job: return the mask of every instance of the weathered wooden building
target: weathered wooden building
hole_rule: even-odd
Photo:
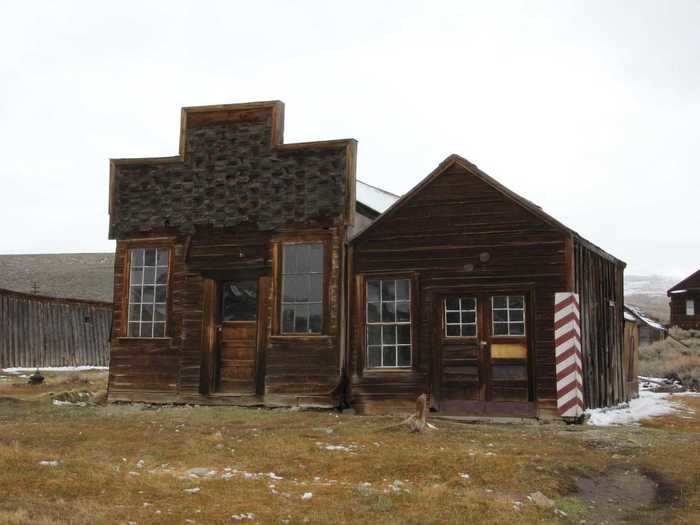
[[[624,304],[626,319],[630,316],[636,320],[639,332],[639,343],[642,345],[648,345],[665,339],[667,335],[667,329],[659,322],[652,318],[639,308],[629,304]]]
[[[670,298],[670,326],[676,326],[688,330],[693,329],[700,330],[700,269],[694,273],[670,288],[667,293]]]
[[[428,393],[432,409],[448,413],[544,415],[556,409],[554,292],[579,292],[582,311],[581,335],[584,360],[581,381],[587,406],[596,407],[624,401],[622,278],[624,265],[456,155],[448,158],[418,186],[398,200],[392,195],[378,192],[361,202],[355,176],[356,142],[351,139],[297,144],[283,144],[283,105],[279,102],[183,108],[178,157],[111,160],[110,205],[110,237],[117,239],[109,399],[176,402],[352,405],[361,411],[390,410],[413,403],[418,394]]]
[[[643,323],[640,319],[629,311],[626,305],[624,313],[624,354],[623,361],[625,369],[627,395],[630,399],[638,397],[639,387],[639,358],[640,336],[640,329]]]
[[[23,367],[105,366],[109,363],[109,347],[112,304],[103,302],[41,296],[0,289],[0,368]]]
[[[542,415],[556,412],[554,293],[567,291],[579,293],[581,302],[584,398],[588,408],[609,405],[625,400],[623,365],[623,263],[584,239],[459,156],[449,156],[435,170],[351,241],[351,338],[348,364],[354,404],[368,410],[403,401],[407,405],[419,392],[429,392],[432,410],[458,414]]]

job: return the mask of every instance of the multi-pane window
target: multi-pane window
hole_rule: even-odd
[[[690,299],[686,300],[686,315],[689,316],[694,316],[695,314],[695,303],[693,299]]]
[[[129,302],[128,315],[128,337],[164,337],[166,332],[167,292],[169,257],[170,251],[166,248],[138,248],[130,250]]]
[[[309,244],[284,244],[282,256],[282,298],[281,303],[282,333],[320,333],[322,329],[323,292],[324,268],[324,249],[321,243]]]
[[[448,337],[473,337],[477,335],[476,320],[476,314],[477,302],[476,297],[448,297],[445,301],[445,335]]]
[[[496,296],[492,297],[493,336],[521,336],[525,335],[525,303],[524,296],[520,295],[509,295],[507,296]]]
[[[386,368],[407,367],[411,366],[411,292],[410,279],[368,279],[366,293],[367,353],[367,363],[369,368]]]

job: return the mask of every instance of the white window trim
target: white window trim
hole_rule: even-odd
[[[693,299],[686,299],[686,316],[695,316],[695,300]]]
[[[527,337],[526,308],[526,298],[524,294],[506,294],[504,295],[499,295],[491,296],[491,337],[518,338]],[[495,327],[497,323],[495,320],[494,310],[504,311],[508,311],[508,321],[502,322],[498,322],[498,324],[505,324],[508,329],[508,334],[495,334]],[[510,308],[510,297],[521,297],[523,302],[523,308]],[[494,299],[497,297],[506,297],[507,301],[506,308],[494,308]],[[510,334],[510,328],[511,324],[519,324],[523,324],[523,334]],[[522,321],[517,320],[513,321],[510,320],[510,311],[523,311],[523,317]]]
[[[136,246],[128,250],[129,262],[127,280],[128,280],[127,299],[127,337],[150,339],[167,338],[168,320],[168,309],[171,249],[169,247],[155,246]],[[143,251],[144,260],[142,265],[137,266],[141,268],[141,282],[137,283],[132,282],[132,274],[135,267],[133,264],[134,257],[134,253],[139,250]],[[145,286],[153,286],[153,303],[143,303],[143,291]],[[143,304],[153,304],[152,320],[143,322]],[[145,254],[146,250],[156,250],[154,266],[145,266]],[[145,268],[154,268],[154,281],[152,285],[144,283]],[[157,284],[157,268],[165,268],[166,271],[165,284]],[[140,289],[141,301],[137,303],[131,301],[131,289],[137,287]],[[163,321],[155,321],[156,306],[164,306],[165,312]],[[158,286],[165,288],[165,300],[162,302],[156,302],[157,290]],[[158,265],[158,253],[164,250],[167,254],[166,265]],[[143,324],[151,324],[151,335],[141,335],[141,329]],[[130,335],[130,325],[137,322],[139,326],[139,335]],[[163,324],[163,335],[154,336],[153,333],[156,324]],[[132,321],[132,308],[138,305],[139,309],[138,321]]]
[[[459,301],[459,310],[448,310],[447,298],[443,301],[444,307],[444,314],[445,318],[444,327],[444,336],[447,338],[476,338],[479,336],[478,323],[478,297],[474,296],[452,296]],[[466,298],[474,299],[474,309],[472,310],[462,308],[462,299]],[[474,323],[461,323],[462,313],[471,313],[474,313]],[[447,318],[447,313],[459,313],[460,317],[460,322],[456,323],[448,323]],[[462,335],[462,326],[474,326],[475,330],[474,335]],[[447,331],[448,326],[460,326],[460,335],[449,335]]]
[[[413,319],[412,304],[413,284],[411,278],[394,278],[373,277],[365,279],[365,348],[366,368],[371,370],[394,369],[410,369],[413,364],[413,334],[412,323]],[[409,321],[381,322],[370,322],[368,313],[370,301],[367,296],[367,290],[370,281],[380,281],[380,296],[378,304],[380,305],[380,317],[382,302],[390,302],[381,300],[382,281],[408,281],[408,299],[397,300],[395,295],[393,302],[394,304],[407,302],[409,307]],[[385,345],[383,344],[383,326],[404,326],[409,325],[409,344],[405,345],[396,343],[385,346],[394,346],[397,365],[383,365],[383,349]],[[379,346],[382,365],[369,367],[369,346]],[[381,326],[381,340],[380,345],[369,345],[369,326]],[[398,353],[399,347],[409,347],[409,364],[405,365],[398,365]],[[395,316],[397,310],[395,307]]]

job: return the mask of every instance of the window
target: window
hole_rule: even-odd
[[[282,281],[281,285],[282,297],[281,303],[282,333],[320,333],[322,329],[324,248],[320,242],[311,244],[283,244],[282,263]]]
[[[164,337],[166,332],[167,288],[168,284],[169,248],[138,248],[130,250],[129,302],[128,313],[128,337]]]
[[[689,299],[687,300],[686,301],[686,315],[689,316],[694,316],[695,314],[695,306],[694,301],[693,299]]]
[[[521,336],[525,335],[525,323],[524,319],[525,309],[524,295],[511,295],[507,296],[496,296],[492,297],[493,336]]]
[[[476,324],[476,311],[477,301],[475,297],[450,297],[445,300],[445,335],[448,337],[475,337],[477,333]]]
[[[411,366],[411,315],[410,300],[411,292],[410,279],[371,279],[367,281],[366,289],[367,357],[368,368],[394,368]]]
[[[232,321],[255,321],[257,317],[257,282],[254,280],[242,280],[244,281],[227,282],[223,283],[221,299],[221,319],[223,322]]]

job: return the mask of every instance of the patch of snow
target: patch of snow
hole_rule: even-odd
[[[196,479],[197,478],[210,478],[214,477],[217,473],[215,469],[196,467],[197,468],[192,468],[186,471],[186,476]]]
[[[358,180],[356,182],[356,200],[378,212],[382,213],[398,200],[399,196],[365,183]]]
[[[41,372],[76,372],[94,370],[107,371],[110,367],[88,366],[69,366],[65,367],[38,367]],[[6,373],[15,374],[23,372],[33,372],[37,370],[37,367],[24,368],[20,367],[14,367],[2,369],[2,372]]]
[[[471,479],[470,478],[470,475],[466,473],[459,473],[460,478],[467,480]]]
[[[83,407],[87,406],[87,402],[74,402],[58,400],[54,399],[53,401],[52,399],[52,404],[56,406],[74,406]]]
[[[586,410],[586,414],[590,416],[588,424],[596,426],[626,425],[637,424],[640,420],[655,417],[669,415],[684,409],[679,404],[670,400],[671,395],[663,393],[656,393],[641,389],[639,398],[631,400],[629,403],[625,403],[612,407]]]
[[[340,444],[340,445],[324,443],[320,442],[316,442],[316,445],[320,448],[331,451],[356,452],[360,445],[354,444],[344,445]]]
[[[302,495],[301,499],[304,501],[307,501],[312,499],[313,495],[311,492],[306,492]]]
[[[201,488],[199,487],[192,487],[194,488],[184,489],[184,492],[188,493],[193,494],[197,493],[201,491]]]
[[[39,461],[39,465],[48,466],[58,466],[59,462],[60,461],[54,460],[41,460],[43,461]]]
[[[247,512],[249,513],[232,514],[231,518],[236,521],[251,520],[255,520],[255,514],[253,513]]]

